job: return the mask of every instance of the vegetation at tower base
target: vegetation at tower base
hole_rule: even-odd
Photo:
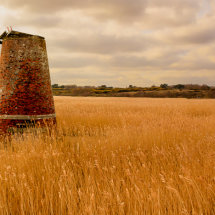
[[[52,84],[53,94],[56,96],[85,96],[108,97],[140,97],[163,98],[215,98],[215,86],[202,85],[192,84],[179,84],[170,86],[167,84],[162,84],[159,86],[143,87],[139,87],[131,85],[127,87],[123,88],[115,87],[109,87],[105,85],[97,86],[99,87],[93,86],[86,86],[68,85],[64,85]]]
[[[48,61],[45,39],[42,37],[23,33],[15,31],[8,33],[4,32],[0,37],[2,41],[2,46],[0,62],[0,131],[4,133],[19,129],[22,130],[28,127],[42,127],[54,125],[56,121],[54,104],[51,86]]]

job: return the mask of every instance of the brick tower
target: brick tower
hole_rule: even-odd
[[[23,33],[15,31],[11,31],[10,33],[4,32],[0,37],[0,42],[2,45],[0,63],[0,132],[7,133],[14,130],[39,125],[40,127],[49,126],[55,124],[56,120],[54,104],[51,86],[45,39],[42,37]]]

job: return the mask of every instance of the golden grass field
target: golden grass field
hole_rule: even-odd
[[[20,137],[13,137],[12,141],[6,145],[1,144],[0,155],[0,214],[61,215],[78,214],[82,215],[125,214],[129,215],[146,214],[161,215],[165,214],[174,215],[215,215],[215,100],[158,99],[132,98],[116,98],[56,97],[55,101],[58,125],[58,134],[44,137],[44,135]]]

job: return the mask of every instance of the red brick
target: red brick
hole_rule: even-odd
[[[40,115],[46,115],[55,114],[54,104],[51,86],[47,53],[45,38],[31,35],[27,36],[21,36],[13,37],[8,36],[3,39],[0,63],[0,84],[2,92],[0,92],[0,116],[5,115],[25,115],[29,116]],[[0,131],[7,132],[9,128],[14,127],[14,128],[18,127],[22,124],[29,122],[28,120],[10,119],[0,119]],[[52,117],[48,119],[37,119],[33,121],[42,125],[41,126],[48,124],[56,124],[56,117]]]

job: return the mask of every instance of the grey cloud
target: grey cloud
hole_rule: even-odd
[[[36,16],[32,18],[31,17],[27,19],[23,20],[25,19],[22,20],[22,25],[25,25],[39,27],[41,28],[42,27],[48,28],[53,27],[59,27],[60,24],[62,20],[61,21],[61,17],[54,16],[53,18],[53,15],[42,15],[40,16]],[[20,24],[21,26],[21,23]]]
[[[206,43],[214,42],[215,40],[215,29],[207,29],[206,31],[198,32],[199,31],[195,32],[192,32],[191,34],[181,38],[182,40],[183,41],[191,44]]]
[[[101,21],[109,19],[124,22],[132,21],[133,22],[142,22],[142,20],[145,20],[145,10],[148,8],[167,8],[171,13],[172,9],[174,13],[178,14],[177,17],[179,17],[183,20],[186,13],[188,16],[190,16],[186,18],[192,19],[193,15],[199,11],[200,3],[204,0],[139,0],[78,0],[80,1],[74,0],[36,0],[27,0],[29,1],[21,0],[3,0],[3,4],[10,8],[14,9],[21,8],[28,12],[41,13],[45,14],[50,13],[55,13],[60,11],[69,10],[80,10],[84,13],[96,18]],[[170,13],[162,14],[162,17],[157,17],[153,15],[149,18],[157,20],[166,16]],[[171,21],[171,17],[167,18],[167,23]],[[55,14],[51,14],[54,16]],[[180,21],[180,19],[177,20]]]
[[[120,19],[124,19],[135,17],[143,12],[145,7],[146,0],[135,0],[135,2],[132,0],[102,0],[104,1],[98,0],[83,0],[79,1],[75,0],[45,0],[47,1],[41,0],[34,1],[32,0],[27,1],[23,0],[3,0],[3,4],[10,8],[22,8],[28,11],[44,13],[51,12],[57,12],[63,10],[76,9],[80,9],[92,15],[99,16],[100,18],[105,17],[114,18],[112,17],[117,17]]]
[[[178,35],[171,37],[172,42],[176,42],[176,41],[181,43],[194,44],[201,44],[210,43],[215,41],[215,29],[210,26],[207,26],[201,29],[200,27],[196,26],[196,28],[195,29],[191,29],[187,31],[181,35]]]
[[[100,58],[91,56],[92,57],[85,57],[84,55],[82,56],[77,57],[69,56],[64,56],[58,57],[60,56],[54,57],[49,57],[49,61],[51,69],[52,68],[81,68],[91,66],[101,66],[101,67],[105,65],[105,60]]]
[[[156,45],[156,41],[153,38],[141,36],[140,37],[134,36],[122,36],[118,37],[111,35],[101,35],[97,34],[95,35],[90,35],[86,36],[82,35],[75,36],[73,35],[65,37],[53,39],[50,39],[49,44],[50,46],[54,46],[58,49],[63,50],[69,52],[79,52],[92,53],[109,54],[123,52],[139,52],[148,48],[153,45],[153,46]]]
[[[76,69],[72,70],[73,69],[67,70],[66,69],[64,70],[62,69],[58,71],[54,73],[53,72],[53,77],[56,76],[60,75],[61,76],[70,76],[71,79],[99,79],[112,78],[116,78],[117,76],[117,75],[113,73],[101,72],[96,72],[88,70],[89,71],[80,69],[74,70]]]
[[[110,64],[114,66],[114,67],[118,67],[137,68],[137,67],[144,68],[150,67],[157,68],[164,68],[166,69],[170,67],[171,65],[181,59],[181,55],[185,53],[185,51],[180,51],[176,50],[174,51],[163,51],[163,53],[159,57],[151,59],[147,59],[146,57],[135,56],[129,55],[119,55],[111,58]]]
[[[187,61],[185,58],[183,62],[183,60],[178,62],[179,64],[179,65],[171,67],[169,68],[172,69],[177,69],[178,71],[181,70],[189,70],[193,71],[198,70],[206,70],[210,71],[210,70],[214,71],[215,69],[215,62],[213,62],[208,59],[204,59],[204,57],[202,57],[202,59],[197,58],[197,59]],[[214,75],[215,77],[215,74]]]
[[[29,15],[22,12],[20,15],[8,15],[6,20],[4,20],[3,25],[11,26],[15,26],[17,28],[21,28],[24,26],[34,27],[39,28],[55,28],[59,27],[60,23],[62,23],[62,18],[59,16],[48,15],[42,14],[38,16],[39,15],[33,14]]]
[[[179,11],[180,9],[189,8],[198,8],[202,5],[200,3],[205,1],[203,0],[161,0],[163,1],[159,0],[150,0],[149,3],[151,6],[158,7],[171,7],[175,8]]]

